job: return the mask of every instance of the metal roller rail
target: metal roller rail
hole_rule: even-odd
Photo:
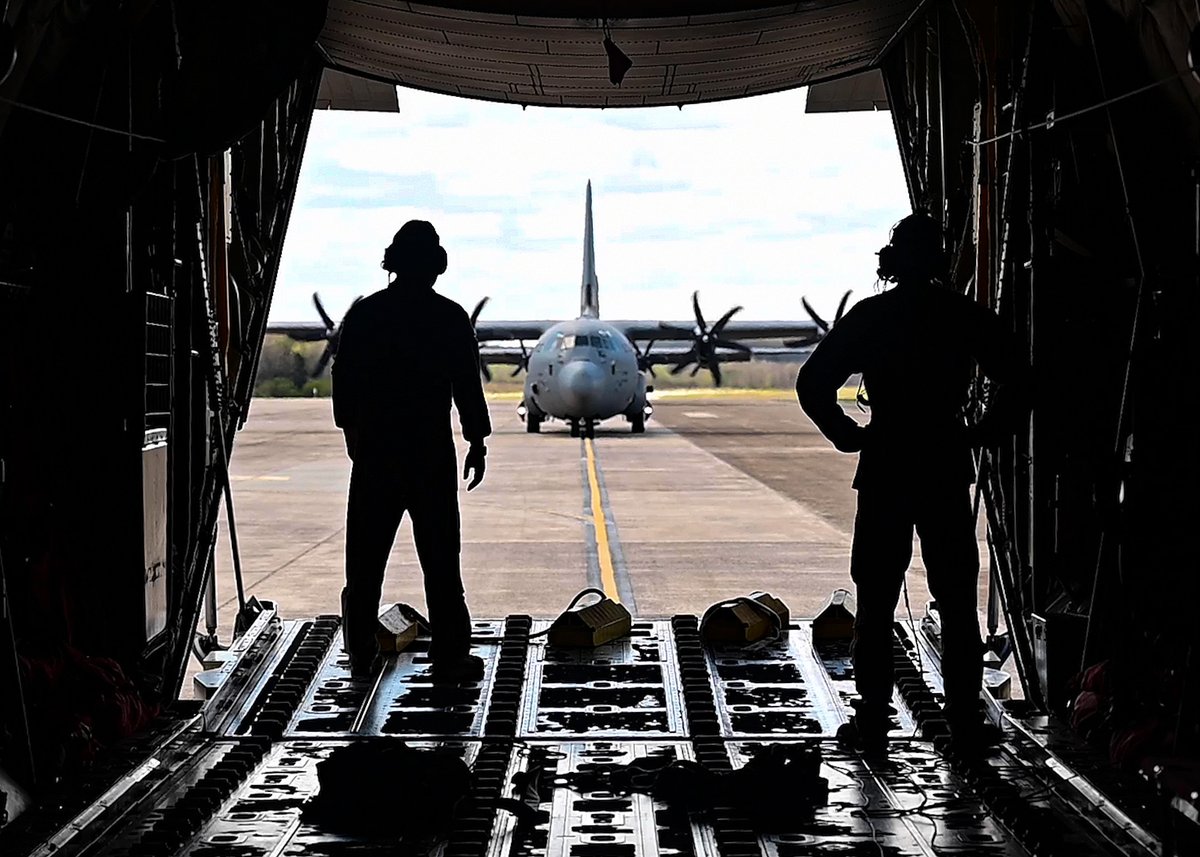
[[[531,621],[530,616],[514,615],[506,620],[494,674],[490,701],[484,732],[486,737],[473,768],[472,789],[469,799],[456,816],[454,829],[446,846],[445,857],[480,857],[487,853],[497,815],[496,801],[505,795],[505,776],[509,771],[528,650]]]
[[[1072,810],[1064,813],[1050,799],[1056,792],[1055,776],[1047,769],[1038,770],[1014,757],[1010,746],[1001,746],[993,756],[980,759],[949,755],[948,763],[965,781],[985,806],[1031,854],[1048,857],[1078,853],[1081,847],[1100,848],[1102,852],[1126,855],[1130,853],[1122,846],[1088,836],[1087,823],[1067,801],[1062,802]],[[916,645],[899,622],[894,627],[894,668],[897,686],[906,705],[913,713],[924,736],[932,738],[935,749],[942,753],[950,751],[949,731],[939,703],[909,653]],[[1018,768],[1023,773],[1038,777],[1042,785],[1033,789],[1034,800],[1016,784],[1013,775]]]
[[[692,740],[697,761],[713,772],[728,773],[732,767],[719,727],[719,721],[713,695],[713,686],[699,632],[696,616],[674,616],[672,622]],[[713,831],[720,853],[726,857],[757,857],[761,852],[757,835],[744,815],[729,806],[716,806],[712,813]]]
[[[431,680],[426,636],[390,658],[373,683],[350,677],[336,617],[284,623],[253,656],[247,648],[245,684],[213,703],[223,707],[140,762],[85,813],[30,818],[21,850],[8,830],[0,840],[3,855],[32,853],[56,857],[277,857],[290,854],[333,855],[398,846],[398,842],[323,828],[304,809],[322,789],[317,766],[350,742],[407,742],[412,748],[458,755],[473,771],[469,795],[455,806],[453,821],[421,852],[454,857],[816,857],[823,854],[922,855],[965,853],[999,857],[1123,855],[1113,831],[1097,825],[1063,780],[1018,733],[991,759],[965,764],[945,754],[947,733],[937,693],[941,678],[918,669],[919,645],[897,626],[894,647],[898,720],[888,761],[866,760],[838,746],[833,733],[849,714],[851,674],[842,648],[815,645],[807,623],[794,624],[780,639],[749,647],[705,645],[695,616],[636,621],[629,636],[591,650],[557,649],[529,634],[536,624],[526,615],[479,623],[475,649],[487,665],[481,681],[445,687]],[[717,805],[692,815],[662,801],[638,771],[679,761],[695,762],[725,782],[765,748],[781,742],[819,748],[829,795],[798,807],[794,817],[772,820],[751,807]],[[402,802],[411,783],[400,777],[377,785]]]
[[[250,717],[242,724],[242,731],[276,740],[280,738],[295,714],[324,657],[331,645],[341,620],[335,616],[322,616],[302,626],[286,654],[281,668],[276,671],[253,705]]]

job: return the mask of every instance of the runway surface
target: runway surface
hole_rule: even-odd
[[[639,616],[650,618],[703,610],[716,600],[763,589],[785,600],[795,616],[814,616],[836,587],[852,588],[847,569],[855,499],[850,484],[856,457],[839,454],[819,435],[791,398],[740,395],[660,397],[645,435],[633,436],[622,420],[601,426],[593,443],[570,437],[565,425],[545,425],[542,435],[528,435],[508,399],[491,402],[495,433],[489,441],[487,478],[474,493],[461,492],[464,578],[471,610],[477,618],[498,618],[512,613],[555,616],[579,589],[591,585],[613,592]],[[343,573],[345,499],[350,466],[327,399],[256,399],[235,444],[231,465],[243,568],[249,594],[277,601],[282,615],[296,617],[338,612]],[[424,606],[421,578],[406,520],[393,548],[383,598]],[[237,604],[224,517],[217,557],[221,639],[228,639]],[[918,549],[909,579],[912,606],[919,619],[928,598]]]

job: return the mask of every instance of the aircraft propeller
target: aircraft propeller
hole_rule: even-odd
[[[479,315],[491,298],[484,296],[476,305],[470,315],[470,323],[474,331]],[[481,355],[480,360],[480,369],[485,381],[491,382],[493,377],[490,367],[486,361]]]
[[[529,354],[523,340],[518,340],[521,351],[521,358],[511,373],[510,377],[516,378],[523,370],[527,371],[529,364]]]
[[[312,374],[314,378],[321,376],[332,359],[336,356],[344,323],[344,316],[342,323],[335,324],[324,308],[318,293],[314,292],[312,296],[315,307],[325,327],[324,335],[318,338],[325,340],[327,344],[318,361]],[[351,305],[351,309],[362,298],[360,296],[355,298]]]
[[[637,355],[638,369],[649,373],[653,379],[657,377],[652,361],[650,359],[651,352],[656,340],[651,339],[644,350],[639,349],[637,342],[632,342]]]
[[[671,367],[670,374],[678,375],[690,365],[695,364],[691,374],[694,378],[701,368],[706,368],[710,371],[715,385],[719,387],[723,381],[719,367],[720,361],[717,350],[720,347],[739,351],[749,354],[752,349],[739,342],[722,338],[721,334],[731,318],[744,308],[740,305],[729,309],[710,329],[699,305],[698,291],[693,293],[693,308],[697,326],[690,331],[685,329],[660,322],[660,329],[675,333],[682,333],[692,337],[692,347]]]
[[[833,325],[840,321],[843,316],[847,303],[848,299],[853,290],[847,290],[840,300],[832,323],[828,322],[817,313],[804,296],[801,299],[802,304],[812,320],[817,324],[823,335],[828,333]]]

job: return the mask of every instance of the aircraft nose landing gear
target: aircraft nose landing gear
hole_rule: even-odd
[[[581,420],[572,420],[570,424],[570,436],[574,437],[595,438],[595,422],[589,419],[583,419]]]

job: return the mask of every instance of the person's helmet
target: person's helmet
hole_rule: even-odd
[[[410,220],[395,235],[391,244],[385,249],[381,267],[390,272],[411,271],[438,276],[445,272],[448,261],[446,251],[441,247],[439,236],[430,222],[421,220]]]
[[[917,212],[904,218],[893,226],[888,245],[878,251],[879,260],[877,275],[882,281],[895,282],[905,279],[942,280],[946,273],[946,260],[942,245],[942,227],[940,222],[926,212]]]

